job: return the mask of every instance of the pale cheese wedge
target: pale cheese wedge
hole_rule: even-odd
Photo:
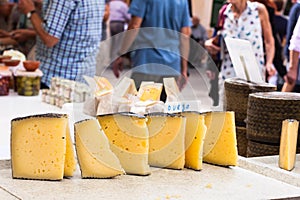
[[[137,93],[137,91],[134,80],[127,77],[124,77],[118,84],[114,89],[114,96],[117,97],[123,97],[128,98],[128,96],[132,95],[136,95]]]
[[[109,142],[107,138],[96,119],[89,119],[75,123],[74,127],[75,132],[76,150],[81,172],[81,178],[111,178],[120,175],[124,174],[124,171],[120,164],[119,160],[116,156],[110,149]]]
[[[280,142],[279,163],[279,167],[286,170],[290,171],[294,169],[295,165],[296,152],[297,146],[297,142],[298,132],[299,122],[296,120],[291,119],[289,120],[284,120],[282,123],[282,129]]]

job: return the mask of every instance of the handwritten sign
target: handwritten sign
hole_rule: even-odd
[[[201,101],[181,101],[179,102],[166,102],[165,105],[165,113],[175,113],[187,111],[200,111],[200,109]]]

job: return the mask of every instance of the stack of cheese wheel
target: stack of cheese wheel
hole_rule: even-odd
[[[249,94],[249,100],[247,114],[247,138],[249,139],[247,153],[250,157],[254,156],[277,155],[279,154],[280,137],[281,135],[282,121],[286,119],[295,119],[300,120],[300,94],[294,93],[268,92],[260,92],[260,93]],[[299,152],[300,141],[298,136],[298,147],[297,152]]]
[[[226,102],[225,106],[227,111],[235,111],[235,118],[237,138],[239,155],[243,156],[247,156],[247,148],[248,140],[246,137],[246,125],[245,121],[247,117],[247,110],[248,100],[249,94],[259,92],[270,92],[276,90],[276,86],[266,83],[257,83],[249,82],[245,80],[238,78],[231,78],[225,80],[225,92]]]

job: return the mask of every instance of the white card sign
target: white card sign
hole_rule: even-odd
[[[262,76],[261,75],[260,70],[253,51],[250,41],[241,39],[227,37],[226,36],[225,41],[231,60],[236,73],[236,76],[240,78],[245,80],[250,81],[257,83],[263,83],[264,81]]]

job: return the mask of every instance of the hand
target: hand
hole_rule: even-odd
[[[184,90],[183,89],[186,85],[188,81],[188,77],[187,74],[181,74],[177,80],[177,84],[180,91]]]
[[[266,64],[266,69],[268,73],[269,76],[274,76],[276,74],[276,70],[273,64]]]
[[[210,80],[214,80],[216,77],[216,73],[210,70],[207,70],[206,73],[207,75]]]
[[[35,10],[34,2],[31,0],[19,0],[18,7],[20,11],[24,14],[26,14],[30,12],[31,11]]]
[[[36,35],[34,30],[26,29],[20,29],[10,32],[11,37],[19,43],[22,43],[26,41],[31,38],[35,37],[35,35]]]
[[[10,37],[10,36],[9,32],[6,31],[1,29],[0,32],[0,37]]]
[[[119,78],[120,73],[123,69],[123,58],[121,57],[117,58],[113,63],[113,72],[116,77]]]
[[[289,72],[284,76],[284,81],[291,85],[295,85],[297,78],[297,70],[296,72],[292,70],[287,71]]]
[[[206,40],[204,44],[204,45],[206,49],[209,53],[209,54],[214,55],[216,55],[219,51],[220,53],[221,48],[220,47],[213,44],[213,42],[214,38],[209,38],[211,39]]]

